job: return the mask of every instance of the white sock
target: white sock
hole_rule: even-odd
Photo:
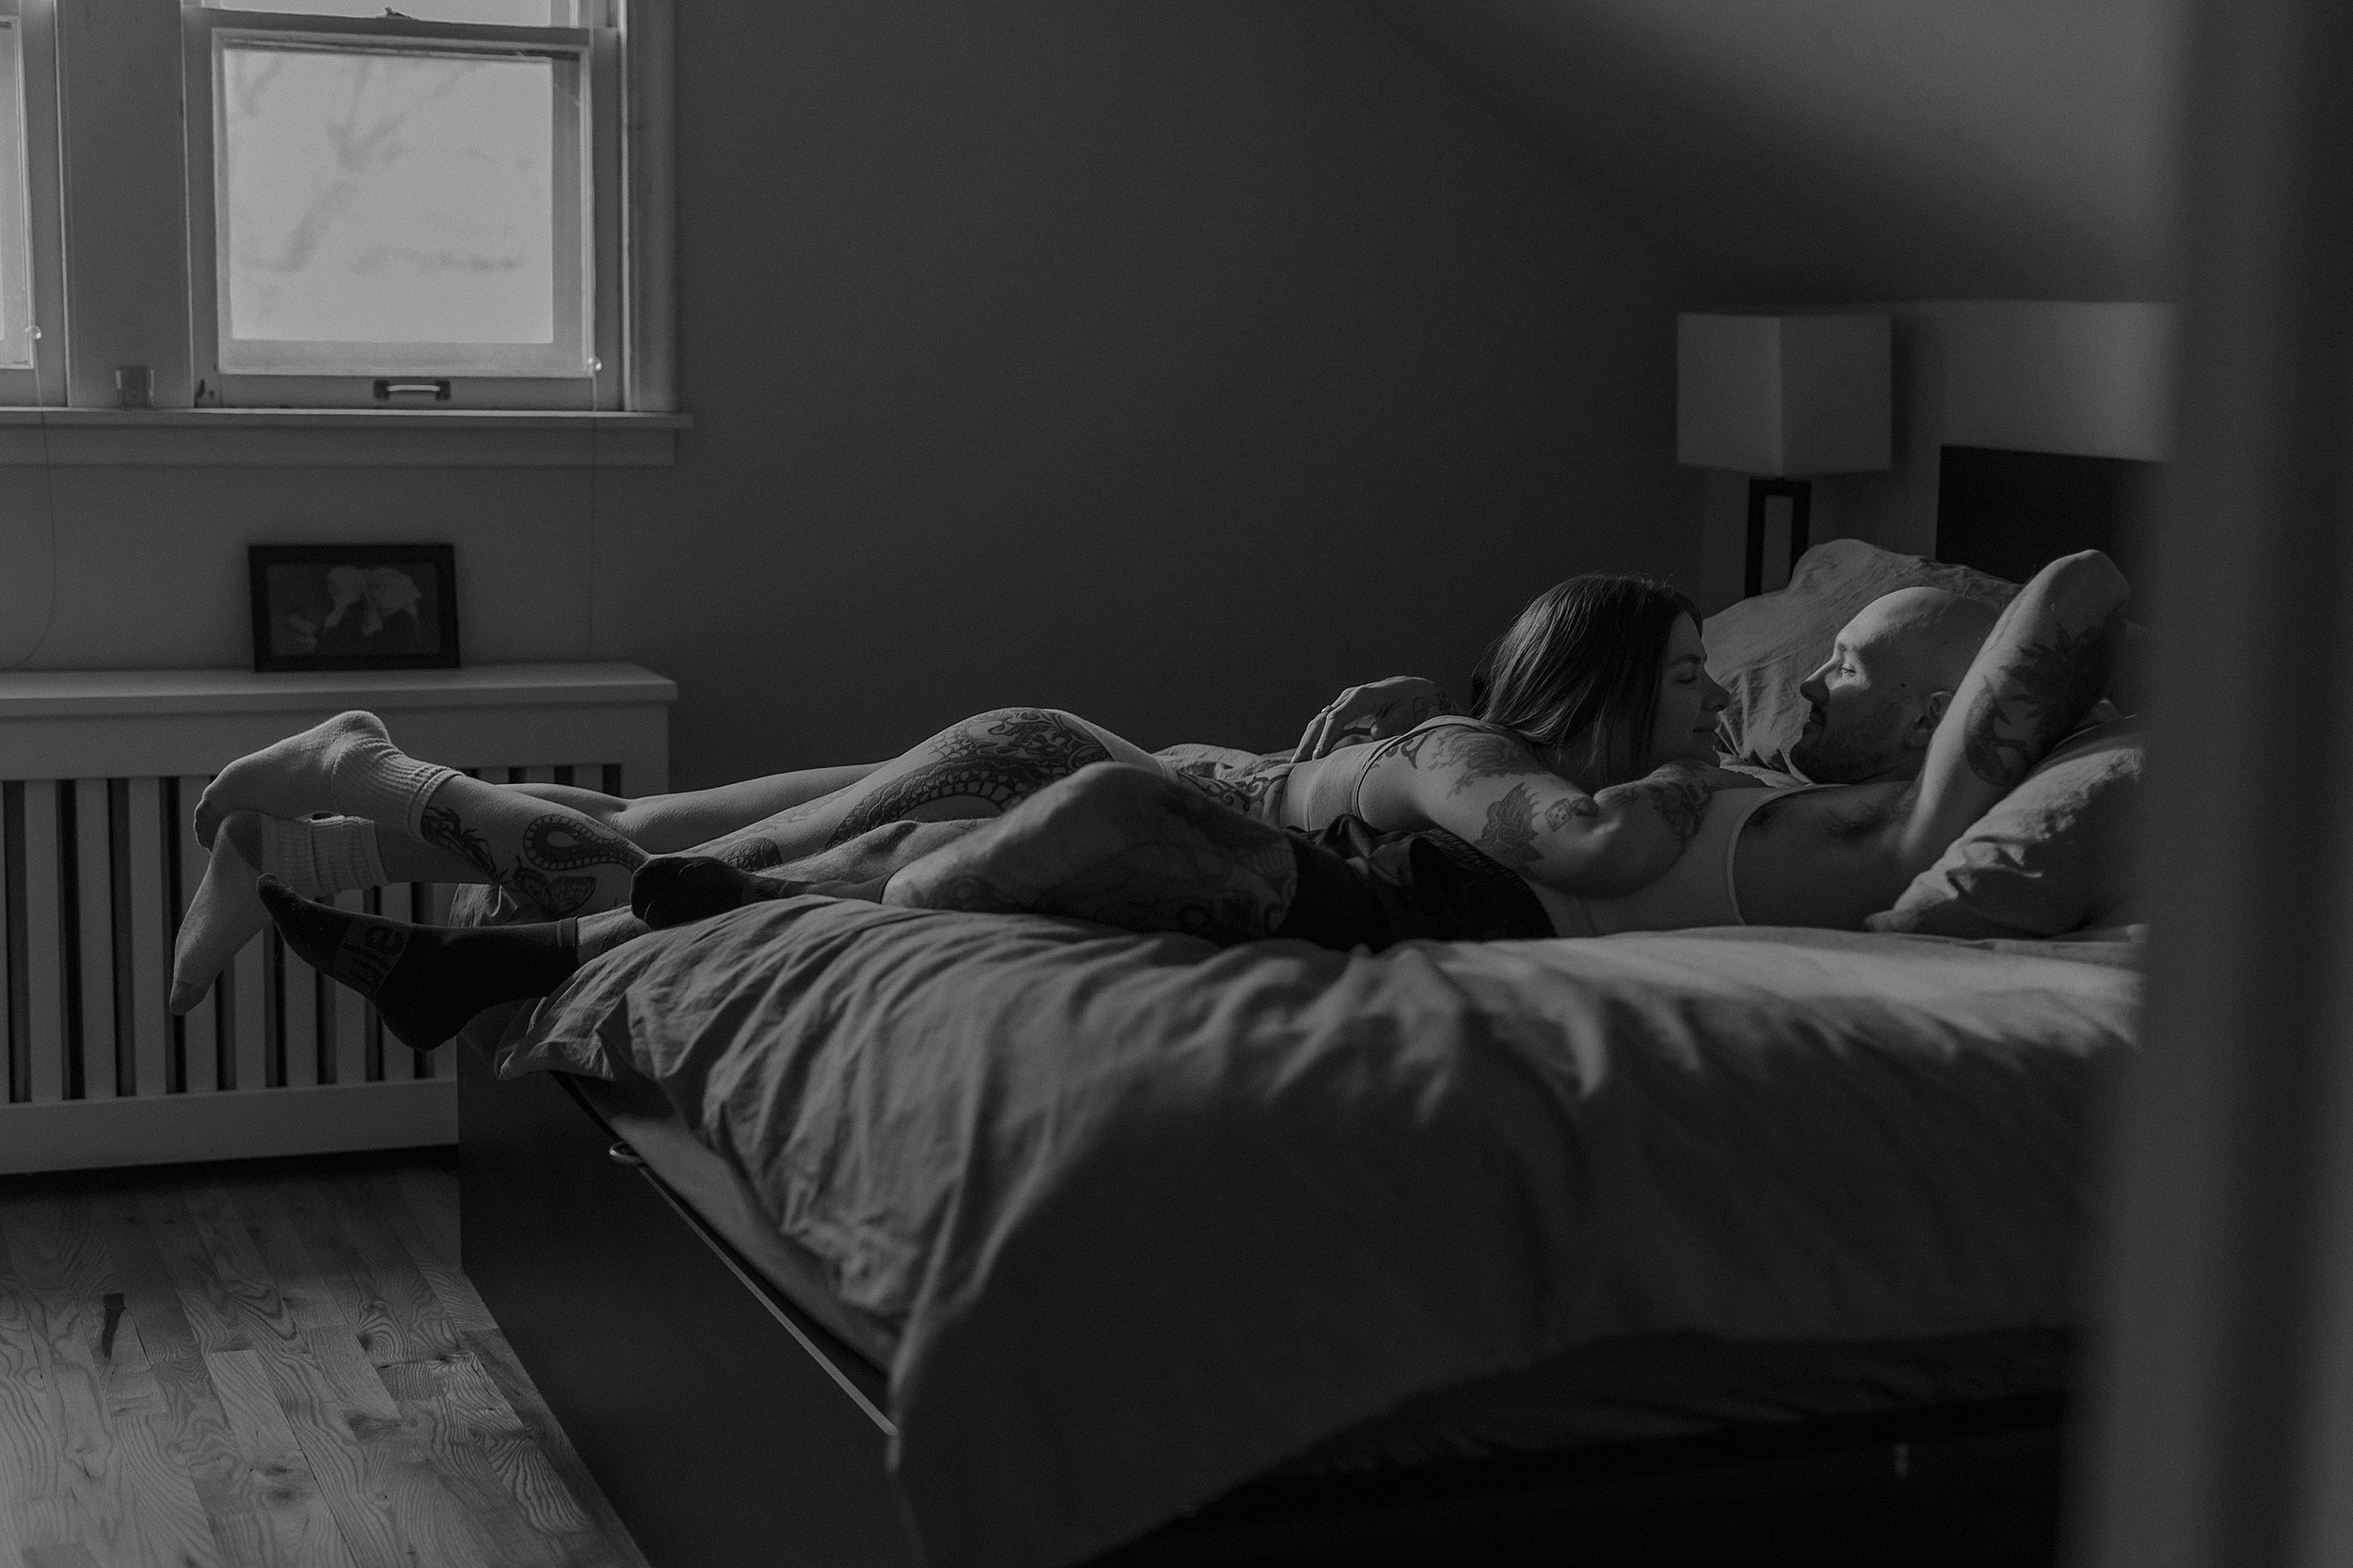
[[[421,761],[388,746],[354,750],[339,760],[335,771],[334,792],[338,808],[345,814],[393,826],[411,838],[421,838],[422,814],[429,799],[445,780],[459,774],[456,769]]]
[[[278,877],[305,898],[327,898],[338,892],[380,887],[390,881],[379,856],[376,823],[361,817],[318,817],[294,822],[264,817],[257,872]]]

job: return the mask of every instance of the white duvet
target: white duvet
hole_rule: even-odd
[[[927,913],[798,898],[636,942],[591,967],[509,1033],[504,1070],[637,1071],[660,1082],[691,1125],[744,1172],[780,1227],[826,1264],[840,1298],[896,1329],[894,1465],[925,1552],[936,1568],[1048,1568],[1111,1547],[1408,1397],[1617,1336],[1684,1332],[1766,1340],[1888,1339],[2073,1321],[2090,1210],[2088,1133],[2100,1083],[2128,1048],[2138,979],[2120,944],[2005,944],[1751,928],[1520,943],[1408,945],[1373,957],[1274,942],[1228,951],[1045,919]]]

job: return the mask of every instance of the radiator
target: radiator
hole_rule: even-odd
[[[11,776],[41,738],[9,723],[9,677],[0,677],[0,1033],[6,1041],[6,1103],[0,1106],[0,1172],[288,1154],[449,1142],[456,1136],[452,1048],[417,1054],[387,1035],[370,1005],[290,955],[272,931],[241,950],[206,1001],[182,1018],[168,1013],[171,953],[180,920],[206,866],[189,817],[210,773],[113,771],[95,777]],[[575,783],[614,794],[660,785],[667,758],[645,743],[643,712],[593,714],[591,701],[545,702],[545,690],[503,689],[506,703],[476,702],[461,712],[400,710],[416,678],[477,676],[464,672],[415,672],[394,691],[341,685],[324,710],[370,706],[386,717],[396,740],[422,757],[453,757],[431,742],[568,741],[586,746],[632,729],[602,760],[466,767],[484,780]],[[233,715],[172,712],[166,693],[154,699],[166,723],[148,736],[165,767],[186,758],[188,731],[217,730],[213,766],[319,716],[280,705]],[[450,889],[420,883],[339,896],[343,906],[427,921],[445,917]],[[51,750],[91,752],[90,736],[116,730],[95,748],[118,768],[140,748],[139,713],[79,713],[80,743]],[[658,678],[620,665],[643,680],[623,683],[639,699]],[[224,671],[241,685],[271,679]]]

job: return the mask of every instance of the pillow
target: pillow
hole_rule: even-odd
[[[1781,768],[1802,728],[1808,707],[1796,688],[1827,656],[1838,631],[1866,604],[1884,594],[1913,586],[1934,586],[2000,608],[2019,592],[2019,585],[1971,568],[1901,555],[1855,539],[1834,539],[1810,549],[1799,561],[1787,588],[1740,601],[1707,618],[1703,628],[1711,674],[1730,691],[1732,700],[1720,722],[1720,746],[1728,758]]]
[[[2144,760],[2141,735],[2130,724],[2115,723],[2086,728],[2063,743],[2023,782],[1952,844],[1937,863],[1915,878],[1892,909],[1865,920],[1872,931],[1974,937],[2049,937],[2137,921],[2133,826]]]

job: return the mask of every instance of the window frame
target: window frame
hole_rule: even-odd
[[[414,395],[391,391],[400,382],[432,389],[421,398],[429,407],[543,410],[620,409],[633,349],[624,307],[629,175],[622,128],[629,116],[619,15],[600,14],[591,27],[530,27],[239,9],[185,3],[182,8],[185,161],[190,402],[200,407],[333,408],[416,405]],[[217,205],[223,157],[216,88],[220,50],[246,40],[302,45],[377,44],[398,53],[403,45],[498,55],[569,56],[576,59],[585,159],[578,171],[588,238],[581,290],[583,372],[467,369],[452,356],[391,347],[370,368],[350,370],[237,369],[224,365],[222,333],[228,310],[217,265],[222,239]]]
[[[527,424],[568,454],[572,429],[617,429],[644,414],[666,440],[678,422],[674,284],[674,0],[577,0],[616,62],[605,68],[606,112],[596,128],[604,165],[595,207],[601,248],[596,292],[603,367],[584,395],[557,400],[545,383],[455,378],[452,402],[327,398],[302,383],[249,390],[245,405],[222,407],[213,374],[194,368],[188,124],[183,100],[188,63],[188,10],[207,8],[143,0],[86,0],[88,25],[60,26],[56,0],[0,0],[23,23],[27,168],[39,337],[33,371],[0,370],[0,410],[71,410],[75,441],[91,435],[85,414],[121,424],[120,441],[138,451],[193,451],[190,442],[272,453],[276,462],[318,446],[321,461],[351,462],[373,439],[418,461],[424,430],[472,430],[487,416],[516,431]],[[151,369],[153,412],[121,408],[115,372],[126,364]],[[256,426],[251,417],[264,410],[322,410],[318,419]],[[295,12],[261,12],[265,24],[282,27],[321,20]],[[180,425],[201,378],[206,419]],[[23,459],[8,430],[0,430],[0,466]],[[211,159],[209,132],[199,156]]]
[[[62,211],[56,57],[55,0],[0,0],[0,16],[13,23],[17,33],[19,74],[19,136],[23,155],[31,327],[31,366],[0,366],[0,405],[53,406],[64,403],[67,387],[67,341],[62,257]]]

